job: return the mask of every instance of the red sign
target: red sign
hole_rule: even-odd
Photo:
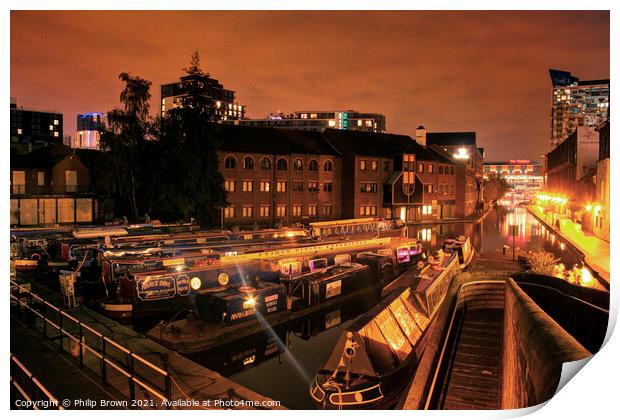
[[[530,160],[509,160],[510,164],[517,164],[521,165],[526,164],[530,164]]]

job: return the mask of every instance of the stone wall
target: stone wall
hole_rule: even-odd
[[[590,353],[543,311],[510,279],[507,283],[504,319],[504,346],[502,373],[502,408],[507,409],[528,407],[545,402],[553,396],[558,386],[563,363],[582,359],[588,357]]]

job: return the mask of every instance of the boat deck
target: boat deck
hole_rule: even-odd
[[[451,410],[472,409],[500,409],[501,399],[501,377],[502,355],[503,321],[503,309],[477,308],[464,311],[459,320],[458,327],[455,331],[452,350],[452,355],[438,408]]]

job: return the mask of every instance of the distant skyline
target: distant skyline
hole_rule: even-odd
[[[457,11],[435,12],[324,12],[122,11],[11,11],[11,94],[23,107],[63,112],[66,134],[74,135],[76,114],[93,111],[104,112],[118,106],[122,84],[117,75],[126,71],[152,81],[151,114],[156,115],[160,107],[160,85],[177,80],[194,50],[199,50],[203,70],[237,93],[237,100],[247,107],[249,118],[261,118],[274,111],[353,109],[386,114],[388,132],[414,136],[416,126],[423,125],[429,131],[477,131],[478,146],[485,148],[487,160],[527,159],[538,160],[549,149],[551,90],[548,68],[566,70],[583,80],[609,78],[609,11],[461,12]]]

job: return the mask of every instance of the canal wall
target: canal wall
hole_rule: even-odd
[[[502,378],[502,409],[513,409],[533,406],[548,401],[555,393],[559,383],[563,363],[588,358],[591,354],[572,337],[519,288],[513,279],[508,279],[506,285],[506,297],[505,301]]]

